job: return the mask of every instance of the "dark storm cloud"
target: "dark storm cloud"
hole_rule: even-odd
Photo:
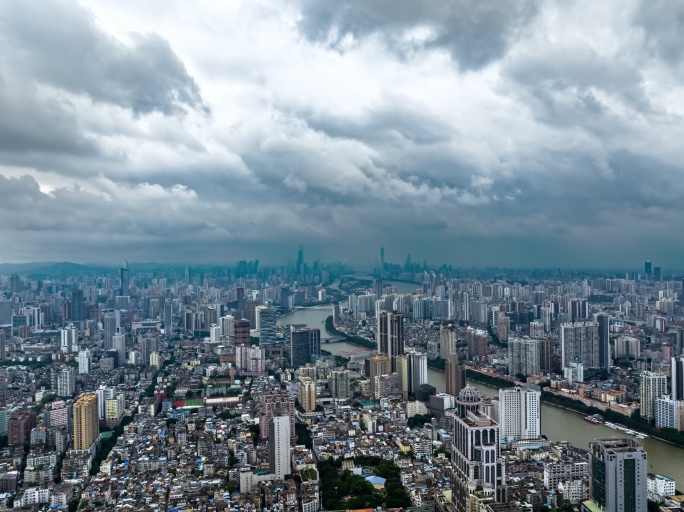
[[[376,35],[395,52],[406,54],[416,50],[442,48],[449,52],[462,70],[477,70],[500,58],[505,54],[512,39],[536,15],[538,2],[532,0],[518,1],[501,1],[487,0],[476,2],[468,0],[458,0],[446,2],[435,2],[427,0],[380,0],[369,2],[362,0],[345,0],[337,2],[322,2],[315,0],[301,0],[301,30],[309,39],[339,47],[348,34],[358,39]],[[416,40],[410,37],[409,30],[427,28],[432,31],[425,40]]]
[[[684,47],[682,43],[682,35],[684,31],[684,3],[665,0],[641,0],[634,12],[634,24],[643,29],[647,45],[651,51],[670,64],[681,64],[684,53]]]
[[[677,48],[670,48],[677,21],[639,15],[639,5],[564,3],[358,1],[270,3],[265,0],[197,7],[202,22],[187,18],[183,4],[169,3],[162,16],[143,6],[93,1],[92,11],[72,2],[0,2],[0,219],[0,238],[13,240],[0,249],[0,261],[36,259],[49,248],[51,259],[103,260],[226,261],[245,257],[280,263],[304,243],[309,255],[364,264],[376,257],[382,243],[393,261],[403,261],[407,252],[417,260],[468,265],[569,265],[622,263],[652,247],[683,248],[665,229],[678,223],[684,213],[678,198],[684,195],[680,147],[684,134],[678,82],[664,62],[677,62]],[[128,19],[143,35],[113,36],[128,30]]]
[[[39,1],[35,0],[17,1],[5,0],[0,3],[0,52],[4,58],[4,68],[25,77],[36,83],[54,87],[78,94],[85,94],[94,101],[114,104],[141,114],[158,111],[168,115],[183,111],[188,108],[199,109],[205,108],[197,85],[173,51],[167,41],[155,34],[132,34],[130,47],[100,30],[92,13],[70,0]]]

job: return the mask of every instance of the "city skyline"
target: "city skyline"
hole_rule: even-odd
[[[0,124],[0,213],[2,217],[0,262],[52,261],[184,261],[195,264],[246,259],[280,260],[300,244],[320,260],[367,264],[379,258],[378,247],[384,246],[390,262],[410,253],[417,260],[469,266],[572,268],[638,267],[636,262],[651,259],[666,269],[677,268],[684,245],[666,229],[682,218],[680,142],[683,130],[680,27],[684,7],[676,3],[642,1],[562,4],[533,1],[497,3],[461,2],[420,5],[407,1],[320,3],[307,0],[236,2],[223,4],[139,3],[85,1],[0,2],[1,53]]]

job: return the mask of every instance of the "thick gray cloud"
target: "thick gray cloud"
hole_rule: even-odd
[[[230,3],[139,2],[98,0],[29,2],[0,1],[0,239],[13,241],[0,247],[0,262],[42,259],[105,262],[136,260],[228,262],[245,257],[280,263],[304,244],[308,256],[369,264],[383,244],[389,260],[402,262],[408,252],[416,259],[457,265],[636,266],[645,258],[674,269],[684,245],[668,231],[684,216],[681,143],[684,138],[684,89],[673,36],[677,30],[677,11],[665,5],[652,14],[641,1],[615,2],[328,2],[254,0]]]
[[[59,88],[73,93],[84,94],[94,101],[111,103],[132,110],[137,114],[157,111],[167,114],[181,112],[188,108],[204,108],[198,86],[188,74],[181,60],[175,55],[168,42],[156,34],[131,34],[131,43],[127,45],[102,31],[93,14],[71,0],[62,0],[45,2],[37,0],[17,1],[6,0],[0,3],[0,51],[4,57],[4,67],[28,78],[37,84]]]
[[[338,2],[322,2],[315,0],[302,0],[302,17],[300,23],[303,33],[312,40],[325,43],[338,48],[344,47],[346,37],[361,38],[377,36],[391,49],[401,54],[409,54],[422,50],[441,48],[447,50],[461,68],[467,70],[478,69],[503,56],[506,52],[511,41],[535,15],[537,2],[532,0],[518,1],[500,1],[488,0],[477,2],[466,0],[435,2],[427,0],[379,0],[372,2],[360,0],[345,0]]]

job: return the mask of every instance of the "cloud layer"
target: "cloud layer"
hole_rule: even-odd
[[[408,0],[319,2],[311,0],[233,2],[145,2],[0,0],[0,217],[0,261],[59,260],[102,262],[129,260],[228,262],[245,257],[281,263],[303,243],[309,256],[371,264],[382,244],[390,260],[403,261],[408,252],[416,259],[464,265],[635,267],[645,258],[677,269],[684,244],[675,233],[683,214],[684,57],[679,40],[684,12],[670,2],[417,2]]]

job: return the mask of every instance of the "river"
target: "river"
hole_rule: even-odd
[[[596,438],[605,437],[631,437],[621,432],[602,425],[595,425],[584,421],[583,416],[573,412],[546,404],[542,404],[541,411],[541,422],[542,432],[549,440],[556,441],[566,440],[575,446],[588,449],[589,443]],[[648,454],[649,471],[659,473],[675,480],[679,486],[684,486],[684,449],[650,438],[639,441]],[[434,386],[438,392],[445,392],[445,373],[429,368],[428,373],[428,383]],[[357,346],[344,342],[337,342],[321,345],[324,349],[334,354],[341,351],[351,352]],[[491,397],[498,393],[498,389],[475,382],[469,383],[478,388],[483,395]]]
[[[325,321],[327,317],[332,315],[332,307],[328,308],[316,309],[299,309],[280,317],[277,321],[277,326],[283,326],[289,324],[305,324],[312,328],[321,328],[321,340],[323,341],[332,338],[325,329]]]

